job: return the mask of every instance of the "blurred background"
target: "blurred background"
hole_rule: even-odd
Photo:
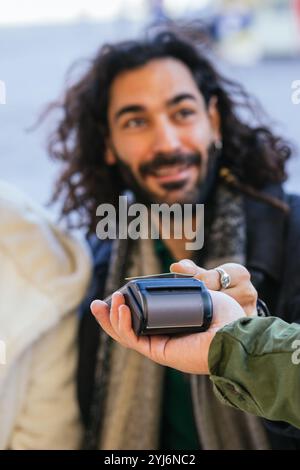
[[[267,113],[274,129],[292,142],[295,156],[289,164],[289,179],[286,185],[288,190],[300,192],[300,163],[297,157],[300,146],[300,105],[292,102],[292,83],[300,78],[300,0],[210,0],[112,0],[108,1],[88,0],[0,0],[0,80],[6,84],[6,105],[0,104],[0,178],[16,185],[43,204],[49,199],[58,168],[48,159],[45,145],[51,122],[46,123],[33,132],[28,132],[47,103],[62,95],[65,84],[66,72],[72,63],[81,58],[91,58],[102,43],[138,36],[149,23],[161,23],[167,20],[189,22],[194,21],[209,39],[218,67],[229,77],[241,82],[248,91],[257,97]]]

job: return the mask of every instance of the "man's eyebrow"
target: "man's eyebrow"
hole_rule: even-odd
[[[114,117],[115,121],[116,121],[123,115],[127,113],[132,113],[141,112],[145,111],[145,107],[141,105],[133,104],[132,105],[128,105],[121,108],[117,111]]]
[[[167,101],[167,106],[170,106],[178,104],[181,101],[189,99],[190,100],[196,101],[196,97],[192,94],[188,93],[182,93],[175,96]]]
[[[138,104],[131,104],[125,106],[121,108],[116,112],[114,118],[116,122],[122,115],[123,115],[127,113],[132,113],[145,112],[146,110],[147,109],[143,106]],[[168,106],[172,106],[177,104],[181,101],[189,99],[190,100],[196,101],[196,97],[192,94],[188,93],[182,93],[173,97],[166,102],[167,107]]]

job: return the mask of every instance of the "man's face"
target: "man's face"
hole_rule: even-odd
[[[145,196],[150,202],[185,203],[196,202],[201,188],[201,184],[206,178],[210,150],[214,141],[219,140],[219,118],[214,99],[207,108],[189,69],[181,62],[172,58],[150,60],[145,66],[121,73],[111,84],[108,113],[109,127],[109,135],[106,158],[108,164],[118,164],[121,173],[131,189],[135,189]]]

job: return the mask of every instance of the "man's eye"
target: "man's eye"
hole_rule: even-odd
[[[195,111],[191,109],[185,108],[183,108],[175,113],[175,117],[178,119],[184,119],[189,117],[195,114]]]
[[[129,120],[124,124],[124,128],[136,128],[144,126],[146,121],[145,120],[144,118],[133,118]]]

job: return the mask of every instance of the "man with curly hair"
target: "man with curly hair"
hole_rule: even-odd
[[[240,263],[251,273],[251,300],[256,299],[255,287],[273,315],[280,316],[289,322],[300,320],[299,243],[300,225],[299,198],[284,194],[281,183],[286,179],[285,164],[290,155],[290,148],[265,125],[250,123],[240,117],[240,105],[252,112],[248,97],[241,87],[221,76],[202,50],[174,32],[165,31],[143,40],[103,46],[82,78],[68,89],[60,105],[64,114],[50,141],[50,155],[64,163],[64,170],[58,182],[55,197],[63,201],[62,214],[69,217],[78,216],[77,223],[86,228],[94,255],[94,274],[89,295],[82,307],[78,377],[78,392],[83,421],[86,427],[85,447],[107,449],[246,449],[300,448],[299,434],[293,427],[267,421],[224,406],[215,398],[209,377],[186,374],[160,366],[112,341],[97,325],[89,310],[90,301],[103,298],[124,283],[124,277],[150,274],[167,270],[172,262],[188,257],[207,270],[225,263]],[[118,207],[118,197],[130,190],[131,200],[149,205],[153,203],[205,204],[205,242],[202,250],[186,251],[185,239],[175,238],[153,240],[139,239],[99,240],[94,234],[97,224],[97,207],[104,202]]]

